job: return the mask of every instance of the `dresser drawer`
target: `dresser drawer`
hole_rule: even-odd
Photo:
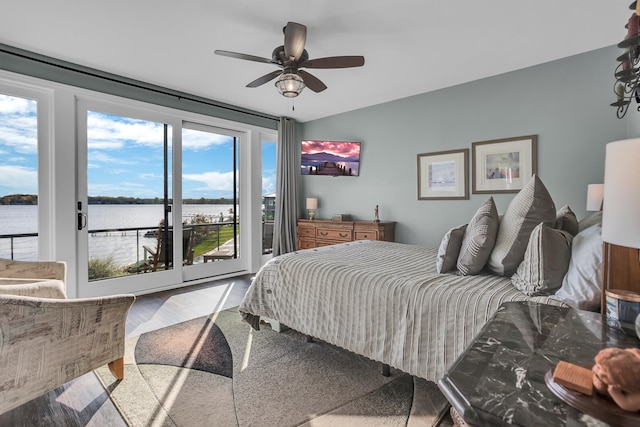
[[[355,234],[355,240],[378,240],[378,232],[374,230],[370,230],[372,231],[356,231]]]
[[[315,248],[316,246],[315,240],[303,239],[298,239],[298,243],[297,248],[298,250]]]
[[[329,229],[318,228],[316,231],[316,239],[324,239],[338,241],[352,241],[352,230],[343,229],[345,230],[337,229]]]
[[[302,238],[303,237],[315,238],[315,234],[316,230],[315,228],[305,227],[298,227],[298,236]]]

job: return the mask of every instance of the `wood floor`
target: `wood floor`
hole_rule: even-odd
[[[93,372],[91,372],[64,385],[11,411],[0,415],[0,426],[127,426]],[[250,283],[251,276],[247,275],[174,290],[139,296],[133,305],[127,318],[126,333],[128,337],[175,324],[239,305]]]

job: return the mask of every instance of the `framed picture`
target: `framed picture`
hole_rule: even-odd
[[[418,178],[418,200],[424,200],[447,199],[469,199],[467,183],[468,183],[468,149],[457,150],[418,154],[417,156]]]
[[[472,143],[472,194],[493,193],[514,193],[519,191],[530,179],[536,172],[536,153],[537,135],[529,135],[520,137]]]

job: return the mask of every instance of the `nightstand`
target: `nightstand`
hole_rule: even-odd
[[[452,418],[456,421],[456,415],[460,416],[460,424],[474,425],[571,426],[592,425],[593,419],[563,402],[550,391],[545,383],[545,375],[561,360],[587,367],[593,366],[595,355],[604,347],[640,347],[638,339],[608,326],[600,313],[596,313],[530,302],[508,302],[503,304],[485,325],[469,347],[461,354],[437,385],[452,405]]]

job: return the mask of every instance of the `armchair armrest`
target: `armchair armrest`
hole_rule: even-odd
[[[0,294],[18,295],[22,296],[59,299],[66,299],[65,285],[63,281],[59,280],[45,280],[31,279],[9,278],[0,278]]]
[[[66,285],[66,263],[62,261],[16,261],[0,259],[0,277],[11,278],[51,279],[61,280]]]
[[[75,378],[101,366],[119,360],[124,356],[125,344],[125,325],[128,311],[136,297],[132,295],[117,295],[99,298],[61,299],[36,298],[11,295],[0,295],[0,414],[41,395]]]

